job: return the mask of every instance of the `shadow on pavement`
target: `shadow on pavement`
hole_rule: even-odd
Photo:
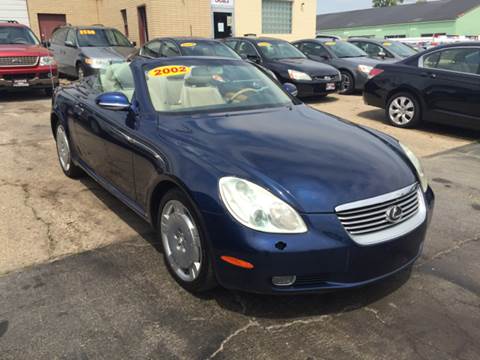
[[[34,100],[42,100],[52,98],[46,95],[44,91],[40,89],[36,90],[29,89],[31,90],[16,91],[8,92],[0,91],[0,102],[26,102]]]

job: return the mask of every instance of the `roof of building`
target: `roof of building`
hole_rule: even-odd
[[[317,30],[348,28],[397,24],[454,20],[462,16],[473,9],[480,6],[480,0],[438,0],[433,1],[402,5],[344,12],[327,14],[317,16]]]

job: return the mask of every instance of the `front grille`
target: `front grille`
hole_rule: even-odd
[[[7,74],[3,75],[3,79],[6,80],[10,81],[23,79],[30,80],[35,78],[36,76],[35,72],[30,74]]]
[[[334,74],[333,75],[319,76],[313,76],[312,79],[317,81],[319,80],[335,82],[340,80],[339,76]]]
[[[38,57],[32,56],[10,56],[6,57],[0,57],[0,67],[20,67],[35,66],[38,62]]]
[[[426,215],[426,211],[422,193],[417,184],[401,190],[375,198],[361,201],[355,203],[343,205],[336,208],[336,213],[341,223],[352,239],[364,245],[386,241],[412,230],[420,225],[424,220]]]

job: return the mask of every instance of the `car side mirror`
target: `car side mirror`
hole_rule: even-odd
[[[257,63],[261,63],[261,58],[257,55],[247,55],[247,57],[246,58],[251,61]]]
[[[43,47],[48,48],[50,47],[50,41],[48,40],[43,40],[41,43]]]
[[[71,41],[68,40],[64,42],[64,45],[68,47],[75,48],[76,48],[76,45]]]
[[[284,90],[288,92],[291,95],[295,97],[298,95],[298,91],[297,86],[291,83],[284,83],[283,86]]]
[[[120,92],[106,92],[101,94],[95,99],[95,103],[102,108],[114,111],[124,111],[129,110],[131,105],[126,95]]]
[[[330,59],[330,57],[326,55],[322,55],[321,58],[326,61],[329,61]]]
[[[133,47],[135,47],[137,45],[136,41],[132,41],[130,42]]]
[[[383,59],[385,59],[387,55],[385,52],[381,51],[378,53],[378,56]]]

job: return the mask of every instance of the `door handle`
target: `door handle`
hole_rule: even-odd
[[[429,77],[433,79],[436,79],[437,78],[437,74],[428,72],[425,72],[420,75],[423,77]]]

